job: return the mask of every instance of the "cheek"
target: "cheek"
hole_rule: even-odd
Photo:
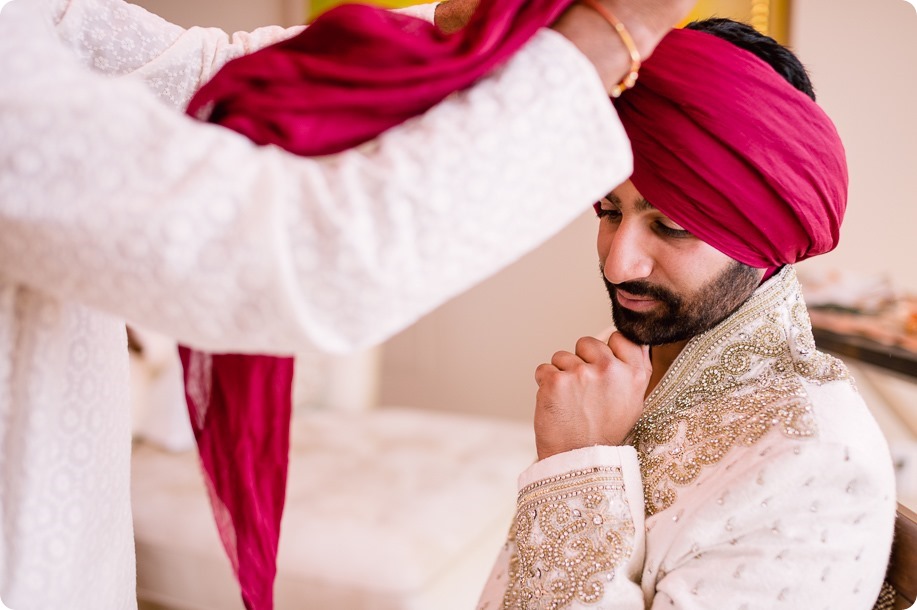
[[[667,263],[666,267],[670,276],[678,283],[681,290],[686,293],[693,294],[700,290],[720,275],[733,261],[729,258],[705,243],[697,243],[693,247],[667,252]]]

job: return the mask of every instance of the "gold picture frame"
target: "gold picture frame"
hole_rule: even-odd
[[[307,23],[312,21],[319,15],[335,6],[349,2],[357,2],[365,4],[370,4],[390,9],[395,9],[438,1],[436,0],[307,0],[306,7]]]
[[[727,17],[750,24],[759,31],[774,38],[782,44],[788,44],[790,32],[790,0],[699,0],[685,22],[712,17]]]

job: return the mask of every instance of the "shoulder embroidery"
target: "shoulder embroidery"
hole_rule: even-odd
[[[797,354],[793,362],[795,370],[808,381],[817,384],[843,379],[854,382],[842,360],[816,350],[811,323],[806,306],[800,301],[795,303],[791,310],[793,338]]]
[[[676,487],[686,485],[694,481],[705,466],[716,464],[735,446],[752,446],[775,428],[789,438],[806,438],[815,436],[817,430],[805,390],[795,378],[770,379],[767,384],[752,384],[707,397],[692,408],[658,414],[651,427],[645,427],[637,434],[638,452],[643,479],[647,516],[666,509],[674,503],[677,497]]]
[[[616,567],[632,553],[635,530],[627,505],[611,506],[608,492],[624,490],[623,477],[619,467],[597,467],[573,472],[533,483],[520,492],[516,517],[509,538],[515,549],[510,559],[509,584],[503,600],[503,608],[523,610],[563,610],[575,602],[586,605],[598,602],[603,596],[606,583],[614,580]]]

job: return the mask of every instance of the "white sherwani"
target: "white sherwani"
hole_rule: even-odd
[[[225,61],[291,34],[273,27],[231,37],[211,28],[184,30],[119,0],[15,0],[0,13],[0,474],[0,598],[14,609],[122,610],[136,607],[129,486],[130,432],[125,319],[209,351],[292,352],[303,349],[346,350],[379,342],[544,240],[629,175],[630,155],[624,133],[590,64],[564,39],[550,30],[538,34],[516,58],[468,92],[456,94],[432,111],[353,151],[310,160],[294,158],[273,147],[260,148],[222,128],[193,122],[177,111]]]
[[[886,568],[895,514],[894,474],[886,442],[841,362],[816,350],[807,313],[793,267],[789,266],[765,283],[733,316],[689,342],[645,403],[645,411],[631,435],[632,446],[587,448],[554,456],[535,464],[521,476],[517,514],[508,540],[478,608],[558,609],[562,608],[734,610],[868,610],[874,606]]]

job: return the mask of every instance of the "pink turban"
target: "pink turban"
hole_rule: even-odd
[[[666,36],[644,65],[637,85],[618,99],[615,104],[633,147],[635,159],[632,181],[643,197],[675,222],[725,254],[752,267],[771,268],[795,262],[832,250],[838,244],[839,230],[846,205],[848,179],[844,149],[832,121],[816,103],[781,77],[772,67],[753,54],[711,34],[690,30],[675,30]]]

